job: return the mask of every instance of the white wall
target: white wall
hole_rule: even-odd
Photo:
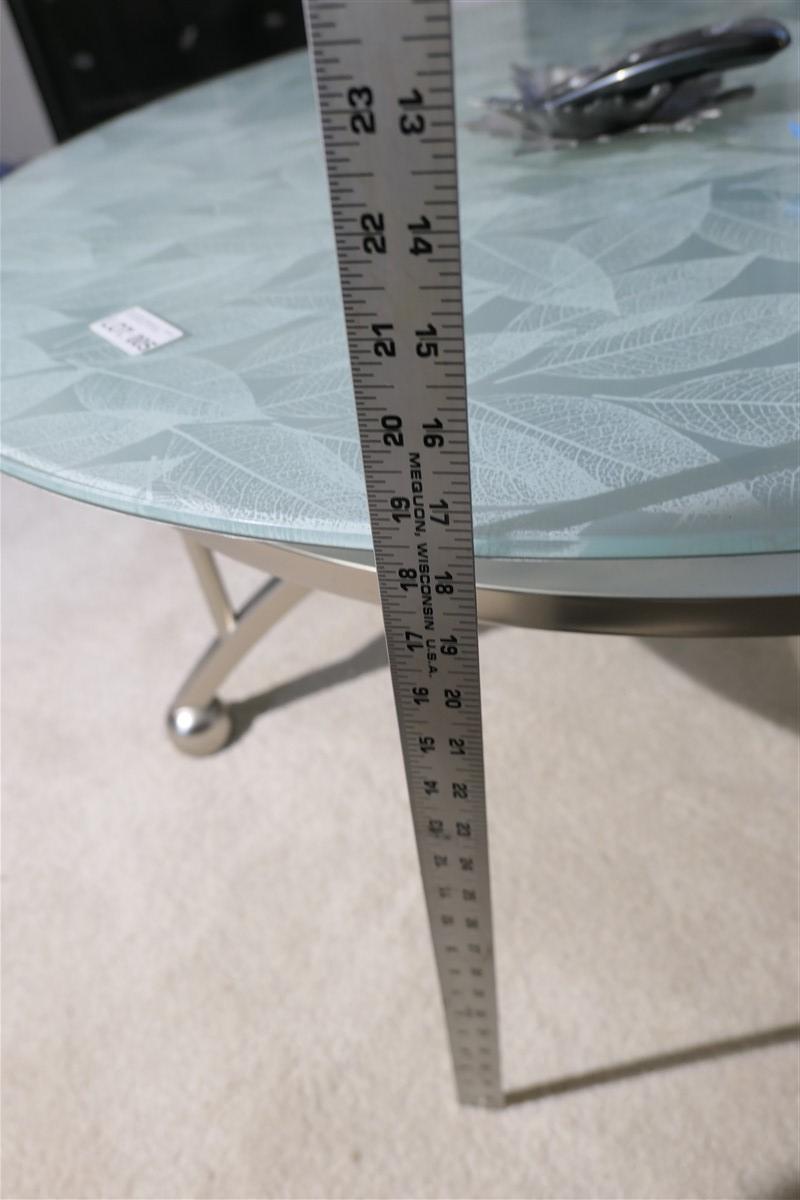
[[[0,158],[5,163],[18,163],[39,154],[54,143],[54,136],[14,22],[5,0],[0,0]]]

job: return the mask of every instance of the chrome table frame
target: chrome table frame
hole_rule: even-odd
[[[541,629],[647,636],[780,636],[800,632],[800,553],[659,559],[477,559],[478,617],[484,622]],[[214,754],[229,742],[234,732],[231,713],[217,691],[246,653],[311,589],[374,603],[380,602],[372,552],[262,541],[180,528],[182,536],[218,633],[181,687],[168,714],[168,730],[175,746],[192,755]],[[267,572],[270,578],[240,610],[233,609],[214,555],[222,555]]]

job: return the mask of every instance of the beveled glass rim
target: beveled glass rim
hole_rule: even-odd
[[[760,552],[643,558],[546,558],[476,557],[479,619],[494,623],[553,630],[655,636],[786,636],[800,632],[800,551]],[[233,534],[176,522],[175,518],[100,505],[95,498],[65,492],[6,460],[1,464],[5,474],[43,490],[122,516],[131,516],[171,527],[214,551],[290,579],[300,574],[311,587],[368,600],[378,599],[372,549],[327,546]]]

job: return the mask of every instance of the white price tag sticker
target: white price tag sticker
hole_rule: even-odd
[[[137,306],[113,314],[90,324],[90,330],[130,356],[137,356],[161,347],[182,337],[183,331],[143,308]]]

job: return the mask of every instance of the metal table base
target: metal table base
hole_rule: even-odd
[[[478,618],[484,622],[542,629],[647,636],[781,636],[800,632],[799,554],[782,553],[701,558],[576,560],[482,559],[477,560]],[[218,632],[177,693],[167,717],[169,735],[177,748],[191,755],[207,755],[224,748],[234,733],[230,707],[218,696],[221,685],[251,648],[311,589],[373,603],[380,602],[372,552],[278,543],[183,529],[179,530]],[[219,554],[265,571],[270,576],[239,611],[232,607],[216,559]]]

